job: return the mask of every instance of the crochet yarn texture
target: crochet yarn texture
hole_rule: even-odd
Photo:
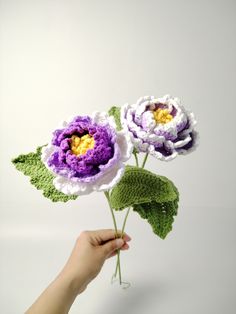
[[[132,206],[134,211],[138,212],[142,218],[146,219],[152,227],[154,233],[163,239],[165,238],[168,233],[172,230],[172,224],[174,220],[173,216],[178,214],[177,213],[179,197],[179,193],[173,182],[166,178],[167,177],[157,175],[145,169],[128,165],[126,168],[125,173],[119,183],[115,186],[111,192],[110,199],[111,206],[116,210],[120,210]]]
[[[38,190],[43,190],[43,195],[51,200],[51,201],[56,202],[60,201],[65,202],[69,200],[74,200],[78,197],[75,195],[71,195],[69,196],[57,190],[54,186],[52,182],[54,178],[53,174],[46,168],[41,159],[41,151],[44,145],[37,148],[36,153],[22,154],[12,160],[12,162],[15,166],[17,170],[21,171],[25,175],[30,177],[30,183],[34,185]]]
[[[35,152],[20,155],[11,160],[17,170],[30,177],[30,181],[38,190],[42,190],[43,195],[53,202],[75,200],[78,196],[87,195],[93,192],[104,192],[112,218],[116,237],[119,237],[114,210],[119,211],[127,209],[121,231],[121,238],[124,234],[127,218],[131,209],[148,222],[155,234],[164,240],[172,229],[172,225],[178,210],[179,194],[178,190],[172,181],[165,177],[144,169],[149,155],[163,161],[170,161],[180,155],[186,155],[195,150],[199,143],[199,133],[194,129],[197,122],[193,113],[184,108],[179,99],[168,95],[162,97],[146,96],[141,97],[133,104],[126,103],[122,106],[112,106],[107,112],[101,111],[95,111],[90,115],[76,115],[63,120],[51,134],[51,140],[45,145],[38,147]],[[117,259],[116,266],[112,281],[118,276],[120,285],[126,288],[130,285],[122,280],[120,261],[120,248],[117,252]],[[133,156],[136,166],[124,164]],[[142,153],[145,153],[141,164]]]

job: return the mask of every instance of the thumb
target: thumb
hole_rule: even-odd
[[[124,240],[120,238],[116,239],[110,241],[106,243],[102,246],[103,250],[105,256],[109,256],[111,254],[116,250],[121,248],[124,244]]]

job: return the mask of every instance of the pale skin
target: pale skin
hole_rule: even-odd
[[[71,254],[68,260],[62,270],[54,280],[42,293],[24,314],[64,314],[68,313],[76,297],[86,289],[88,284],[98,275],[106,259],[117,254],[117,249],[125,250],[129,249],[128,242],[132,239],[125,233],[121,239],[121,231],[118,231],[118,236],[116,239],[115,231],[111,229],[101,229],[103,230],[89,231],[83,231],[77,239]]]

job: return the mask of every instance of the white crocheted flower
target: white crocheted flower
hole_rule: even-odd
[[[179,99],[167,95],[161,98],[156,98],[153,96],[149,96],[141,97],[136,104],[131,105],[127,104],[121,107],[121,123],[124,130],[130,134],[135,147],[139,152],[146,152],[161,160],[168,161],[172,160],[179,154],[187,154],[196,149],[198,142],[198,133],[194,129],[196,122],[193,113],[186,110],[180,103]]]
[[[133,146],[129,134],[123,131],[117,131],[114,119],[104,112],[95,111],[91,116],[79,116],[73,117],[61,124],[59,128],[54,131],[51,143],[42,149],[42,160],[48,169],[54,173],[55,177],[53,183],[56,188],[63,193],[69,195],[79,195],[88,194],[94,191],[104,191],[113,188],[120,180],[124,172],[125,167],[124,162],[130,158],[133,150]]]

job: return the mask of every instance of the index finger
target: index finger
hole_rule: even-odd
[[[92,230],[93,236],[95,236],[99,243],[104,242],[115,239],[117,237],[117,238],[121,237],[122,233],[122,231],[121,230],[117,230],[117,236],[116,235],[116,231],[113,229],[102,229],[93,231]],[[130,236],[125,233],[124,233],[122,237],[126,242],[131,240]]]

